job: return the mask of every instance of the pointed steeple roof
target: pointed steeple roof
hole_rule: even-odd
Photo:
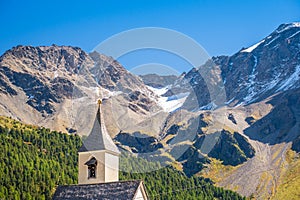
[[[83,144],[79,150],[79,152],[84,152],[101,150],[105,150],[118,154],[120,154],[120,152],[110,136],[107,131],[106,127],[104,123],[102,114],[101,109],[101,105],[102,101],[98,99],[98,108],[93,127],[88,137],[83,142]]]

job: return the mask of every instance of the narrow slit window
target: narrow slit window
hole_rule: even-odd
[[[89,167],[88,165],[89,173],[89,178],[96,178],[96,165],[90,165]]]

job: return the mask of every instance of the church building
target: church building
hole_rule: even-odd
[[[142,181],[138,180],[126,181],[119,181],[119,158],[120,152],[108,133],[105,125],[101,108],[102,101],[98,99],[98,107],[92,130],[78,152],[78,184],[74,185],[58,186],[52,200],[68,200],[101,199],[110,200],[108,199],[117,200],[144,200],[148,199],[145,187]]]

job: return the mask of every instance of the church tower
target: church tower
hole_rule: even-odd
[[[117,147],[112,140],[106,129],[105,124],[103,120],[103,115],[101,111],[101,105],[102,101],[98,99],[98,108],[93,127],[90,133],[79,150],[78,152],[79,156],[78,160],[78,184],[90,184],[112,182],[119,180],[119,157],[120,153]]]

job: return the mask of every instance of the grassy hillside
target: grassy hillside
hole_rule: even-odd
[[[300,178],[299,180],[300,174],[300,157],[295,152],[291,150],[287,152],[287,161],[289,165],[288,166],[286,170],[283,166],[283,168],[285,171],[284,175],[282,176],[277,190],[274,196],[272,199],[280,200],[283,199],[296,200],[300,199]]]
[[[0,199],[51,199],[57,185],[70,184],[77,184],[77,150],[81,145],[81,139],[75,135],[69,135],[30,125],[26,125],[14,120],[4,117],[0,117],[0,178]],[[147,173],[129,174],[131,173],[120,173],[120,179],[124,180],[133,179],[140,179],[144,180],[149,195],[151,199],[232,199],[245,199],[236,193],[231,191],[215,187],[209,180],[199,177],[194,177],[188,178],[183,173],[171,168],[163,168],[159,170]],[[122,157],[121,164],[130,164],[132,158],[126,157]]]

